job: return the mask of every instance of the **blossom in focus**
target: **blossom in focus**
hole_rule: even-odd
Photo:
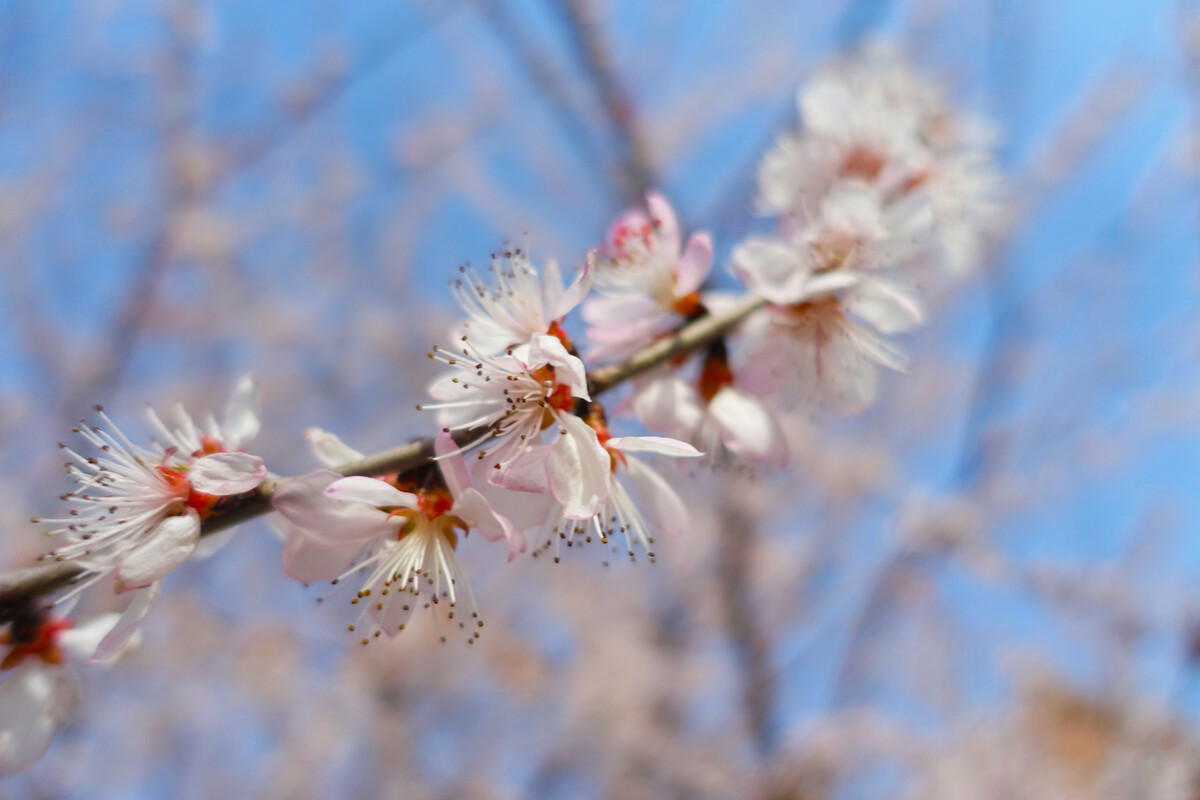
[[[7,776],[31,766],[47,750],[56,730],[70,718],[81,694],[79,682],[70,665],[82,663],[93,657],[98,645],[109,633],[117,619],[116,614],[105,614],[75,629],[70,619],[40,615],[30,620],[16,620],[0,637],[0,642],[7,650],[0,667],[10,673],[0,685],[0,777]]]
[[[541,276],[521,247],[503,252],[501,259],[494,256],[489,268],[493,281],[492,285],[485,284],[470,266],[461,268],[462,275],[452,285],[455,296],[467,315],[467,320],[462,326],[462,333],[469,338],[474,351],[482,355],[493,355],[511,346],[527,343],[536,335],[550,333],[563,318],[581,302],[591,287],[592,279],[590,268],[586,266],[569,286],[565,286],[556,261],[548,259]]]
[[[201,427],[179,406],[175,428],[167,428],[151,411],[151,421],[166,441],[154,451],[134,445],[99,408],[95,409],[108,430],[83,422],[74,430],[98,455],[86,456],[62,444],[71,459],[66,468],[77,485],[60,498],[70,507],[65,517],[36,520],[52,527],[47,533],[67,540],[50,551],[50,558],[73,561],[97,577],[115,571],[118,591],[150,587],[196,551],[203,520],[209,517],[221,498],[253,490],[267,477],[261,457],[231,450],[258,430],[258,417],[253,405],[253,384],[243,378],[223,425],[211,419]]]
[[[449,432],[444,432],[437,438],[438,466],[428,465],[410,475],[386,478],[344,477],[328,471],[313,472],[284,483],[274,494],[273,505],[290,524],[283,558],[286,574],[305,583],[326,580],[340,581],[354,574],[363,574],[362,588],[351,602],[366,605],[363,614],[371,619],[364,643],[383,632],[393,635],[403,629],[414,608],[422,602],[426,607],[446,599],[461,628],[480,616],[468,582],[455,554],[459,538],[473,528],[491,540],[507,539],[511,554],[525,547],[520,532],[472,485],[462,457]],[[472,640],[478,636],[474,623],[469,632]]]
[[[611,225],[604,250],[597,258],[593,270],[595,287],[599,294],[588,299],[582,309],[583,318],[590,324],[588,335],[596,344],[595,355],[606,356],[624,352],[645,344],[654,337],[677,326],[702,308],[699,289],[708,274],[712,258],[712,239],[707,232],[693,233],[684,245],[674,209],[662,195],[650,192],[646,199],[646,211],[639,208],[627,210]]]
[[[653,453],[678,458],[692,458],[704,455],[688,443],[656,436],[612,437],[599,406],[595,406],[586,421],[576,417],[576,423],[591,431],[605,456],[604,464],[587,464],[585,469],[569,469],[555,445],[540,445],[530,450],[518,469],[513,471],[511,487],[522,491],[558,495],[555,482],[575,485],[574,494],[602,497],[602,502],[592,514],[571,513],[578,510],[561,502],[552,509],[543,528],[549,533],[542,550],[554,547],[557,562],[560,542],[572,547],[577,537],[589,543],[594,535],[605,546],[612,537],[620,537],[631,560],[635,557],[634,544],[641,546],[653,562],[653,530],[662,530],[673,536],[681,536],[689,525],[686,506],[668,482],[655,470],[635,457],[632,453]],[[630,483],[650,514],[654,527],[648,525],[625,481]]]
[[[437,411],[438,423],[448,429],[481,431],[463,450],[483,443],[487,447],[477,455],[489,465],[488,483],[512,491],[528,491],[529,475],[549,467],[553,478],[539,483],[543,490],[556,499],[570,518],[581,519],[594,515],[606,501],[608,457],[591,429],[576,415],[591,403],[585,366],[556,318],[549,321],[546,332],[538,329],[547,319],[528,312],[529,339],[509,346],[501,355],[491,355],[475,345],[473,332],[461,337],[457,353],[436,347],[430,356],[452,368],[452,372],[433,383],[429,392],[438,402],[417,406]],[[530,266],[521,279],[501,274],[496,289],[478,288],[470,297],[493,298],[491,304],[461,298],[471,319],[469,330],[506,330],[505,337],[519,332],[508,323],[512,309],[545,309],[536,274]],[[581,294],[559,307],[574,306]],[[550,451],[539,450],[551,436]],[[552,277],[546,280],[551,286],[558,281]],[[489,334],[491,342],[501,340]]]

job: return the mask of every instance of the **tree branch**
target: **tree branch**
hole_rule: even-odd
[[[594,395],[601,394],[636,376],[679,356],[695,351],[728,332],[766,303],[754,295],[748,295],[724,311],[703,316],[656,340],[621,362],[600,367],[589,373],[589,390]],[[7,621],[42,597],[70,585],[87,574],[87,570],[75,563],[64,561],[0,575],[0,624]],[[332,470],[344,475],[377,476],[405,472],[426,464],[434,455],[434,438],[421,438],[384,452],[338,466]],[[288,478],[268,480],[253,491],[223,499],[204,522],[201,535],[207,536],[269,512],[273,494]],[[463,445],[475,440],[488,429],[484,427],[460,431],[455,434],[456,441]]]

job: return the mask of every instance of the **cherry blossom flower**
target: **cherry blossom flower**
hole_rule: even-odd
[[[452,618],[457,615],[461,629],[471,622],[470,641],[478,637],[478,610],[467,579],[455,555],[459,536],[476,529],[490,540],[508,539],[511,556],[525,547],[522,535],[506,517],[496,511],[479,490],[473,488],[463,460],[449,431],[438,436],[439,469],[430,464],[414,477],[371,478],[358,476],[344,477],[328,471],[319,471],[288,481],[275,492],[273,505],[291,524],[283,558],[288,575],[305,583],[331,579],[337,582],[361,572],[366,575],[352,605],[365,604],[363,615],[372,619],[363,644],[383,632],[393,635],[402,630],[424,593],[427,607],[448,599]]]
[[[261,457],[229,450],[257,431],[257,416],[250,405],[254,385],[243,378],[222,426],[211,420],[200,429],[180,406],[176,428],[170,430],[151,412],[151,421],[165,438],[167,446],[155,452],[134,445],[97,406],[96,411],[108,430],[82,422],[74,431],[99,454],[87,457],[62,444],[72,460],[66,466],[77,486],[61,497],[71,508],[63,518],[36,520],[52,527],[48,533],[68,540],[49,553],[54,560],[72,560],[97,577],[115,571],[118,591],[150,587],[196,551],[203,522],[222,498],[253,490],[267,477]]]
[[[0,665],[0,669],[12,672],[0,685],[0,777],[7,776],[31,766],[46,752],[57,729],[71,717],[81,694],[79,680],[69,665],[85,662],[93,657],[99,642],[107,636],[117,620],[117,614],[105,614],[75,629],[70,619],[38,616],[31,620],[16,620],[0,637],[0,644],[9,648]]]
[[[707,232],[694,233],[684,246],[674,210],[662,195],[650,192],[646,199],[646,210],[632,208],[621,215],[609,230],[605,249],[593,268],[595,287],[601,295],[588,299],[582,310],[583,318],[590,323],[589,336],[598,346],[593,355],[607,356],[628,351],[673,328],[702,309],[699,288],[708,274],[712,257],[712,239]]]
[[[583,362],[556,335],[536,334],[529,344],[511,348],[506,355],[484,358],[464,347],[465,358],[452,357],[438,349],[432,355],[458,372],[432,385],[430,392],[442,402],[421,406],[438,410],[439,424],[454,429],[487,428],[469,446],[492,441],[480,458],[488,457],[495,470],[490,483],[504,488],[520,490],[513,473],[532,447],[542,442],[542,431],[549,429],[558,434],[554,450],[565,474],[589,470],[593,472],[607,460],[592,431],[574,415],[577,406],[591,401]],[[605,499],[602,493],[581,493],[579,482],[554,482],[554,496],[567,506],[570,514],[581,517],[593,515]]]
[[[743,374],[746,388],[758,394],[779,392],[787,397],[808,399],[844,412],[859,410],[873,399],[877,382],[876,366],[902,369],[905,361],[885,336],[911,329],[923,319],[916,299],[897,283],[878,277],[883,269],[893,267],[904,255],[907,228],[891,225],[876,192],[860,184],[844,184],[822,204],[819,216],[788,239],[751,238],[733,251],[731,270],[754,292],[772,304],[743,329],[749,342]]]
[[[594,535],[606,546],[612,536],[620,536],[631,559],[635,558],[634,543],[644,548],[653,563],[653,530],[662,530],[673,536],[681,536],[688,526],[688,516],[685,505],[667,481],[656,471],[631,454],[642,452],[687,459],[704,455],[688,443],[657,436],[611,437],[599,407],[595,406],[586,421],[574,418],[581,425],[591,431],[605,456],[604,465],[586,463],[582,470],[561,455],[562,444],[539,445],[530,449],[518,467],[512,470],[510,486],[519,490],[559,496],[556,483],[572,484],[574,494],[604,497],[601,505],[590,515],[571,513],[577,510],[560,501],[552,510],[544,527],[549,536],[539,553],[553,546],[557,563],[560,541],[572,547],[577,536],[589,543]],[[624,482],[627,478],[650,511],[654,526],[648,525]]]
[[[486,285],[469,265],[461,268],[461,277],[452,284],[455,295],[468,317],[462,328],[462,333],[469,337],[475,351],[484,355],[496,354],[511,346],[527,343],[536,335],[550,333],[557,323],[582,301],[593,283],[590,267],[586,266],[569,286],[564,286],[557,262],[549,258],[541,276],[523,250],[517,248],[503,252],[501,259],[494,256],[489,268],[494,285]]]
[[[772,305],[745,324],[745,365],[739,372],[744,388],[758,395],[771,394],[792,405],[798,402],[824,406],[842,413],[855,413],[873,401],[877,390],[879,366],[902,371],[906,362],[900,351],[886,339],[885,335],[909,329],[920,320],[920,311],[909,296],[879,281],[863,281],[842,292],[821,294],[791,306]]]
[[[437,410],[439,423],[449,430],[483,430],[463,450],[491,441],[491,445],[477,456],[492,468],[487,481],[496,487],[525,492],[526,472],[544,467],[539,451],[530,452],[543,443],[543,431],[556,438],[552,446],[554,479],[544,487],[563,507],[571,519],[592,517],[602,506],[607,494],[607,456],[591,429],[575,415],[591,402],[584,365],[557,319],[541,312],[550,305],[538,287],[562,285],[554,275],[542,285],[527,260],[520,260],[511,273],[498,272],[498,289],[488,290],[474,282],[472,292],[460,297],[475,329],[482,326],[490,343],[528,333],[528,340],[508,347],[502,355],[491,355],[475,346],[472,333],[461,337],[461,356],[436,347],[429,356],[453,368],[453,372],[431,385],[430,392],[437,402],[417,407]],[[578,287],[591,281],[583,275],[573,288],[557,296],[557,310],[570,310],[582,297]],[[580,477],[602,476],[603,481],[584,480]],[[536,464],[526,463],[529,458],[539,459]],[[509,322],[520,318],[521,327]]]
[[[764,158],[759,171],[759,209],[765,213],[782,215],[781,226],[788,234],[804,224],[820,206],[822,200],[844,182],[866,183],[879,192],[885,207],[905,210],[906,230],[897,234],[920,239],[920,254],[955,275],[978,261],[982,237],[992,226],[998,210],[999,179],[990,154],[994,138],[988,126],[949,107],[935,84],[917,75],[893,49],[873,47],[856,58],[818,72],[798,94],[803,128],[782,137]]]
[[[877,191],[864,184],[854,182],[842,184],[821,202],[819,212],[811,221],[785,238],[750,237],[733,251],[731,268],[735,275],[762,297],[778,305],[794,304],[821,293],[849,287],[863,280],[865,272],[895,267],[911,256],[921,225],[909,216],[910,208],[897,212],[884,206]]]

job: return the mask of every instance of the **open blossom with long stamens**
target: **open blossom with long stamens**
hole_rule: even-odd
[[[529,342],[534,335],[547,333],[580,303],[591,287],[592,277],[589,263],[569,286],[565,286],[556,261],[549,258],[541,275],[521,248],[504,251],[501,258],[494,255],[489,268],[493,281],[491,285],[484,283],[470,266],[461,268],[461,277],[453,282],[454,293],[468,317],[461,330],[469,337],[476,351],[484,355],[496,354],[509,347]]]
[[[478,637],[478,610],[465,575],[455,555],[459,537],[474,529],[493,539],[504,538],[523,549],[523,539],[508,519],[495,510],[480,491],[472,487],[462,456],[448,431],[437,437],[440,470],[430,464],[415,479],[343,477],[327,471],[314,472],[285,483],[274,495],[273,505],[290,523],[283,562],[288,575],[306,583],[329,579],[340,581],[356,574],[362,574],[362,588],[350,602],[365,606],[363,616],[371,619],[363,643],[383,632],[393,635],[402,630],[417,605],[432,605],[446,599],[461,628],[469,627],[470,640]],[[362,617],[351,630],[364,623]]]
[[[439,350],[433,355],[456,369],[457,373],[432,385],[430,393],[443,402],[428,405],[439,412],[439,423],[454,429],[487,427],[473,444],[487,442],[487,450],[479,455],[495,468],[489,482],[501,487],[524,492],[523,484],[515,478],[532,448],[541,443],[543,430],[549,429],[558,435],[554,448],[552,493],[574,517],[592,516],[604,501],[604,493],[591,491],[568,477],[581,471],[595,473],[607,460],[593,433],[573,412],[580,401],[590,401],[583,361],[569,352],[560,338],[539,333],[526,345],[511,348],[505,356],[483,357],[464,348],[466,358],[455,358]]]
[[[538,460],[535,470],[548,466],[553,476],[542,485],[559,502],[570,518],[583,519],[596,514],[607,496],[607,456],[591,429],[574,414],[590,401],[586,370],[558,320],[528,310],[547,308],[545,298],[537,299],[540,283],[526,260],[521,283],[502,275],[495,291],[479,287],[463,301],[474,326],[492,319],[489,331],[504,330],[506,336],[533,330],[528,339],[508,347],[504,353],[495,356],[476,346],[471,332],[461,337],[458,353],[437,348],[429,356],[453,368],[453,372],[432,385],[429,392],[438,402],[418,407],[437,410],[439,424],[452,430],[483,429],[464,449],[487,442],[487,449],[478,454],[491,468],[487,481],[497,487],[526,492],[526,462],[534,448],[543,443],[543,433],[554,438],[551,460]],[[575,287],[559,297],[558,309],[569,309],[583,296],[575,290],[591,281],[581,276]],[[508,323],[514,309],[524,310],[529,326],[520,331]],[[603,484],[577,479],[580,475],[604,475]],[[549,278],[549,285],[561,285],[556,277]],[[473,306],[472,297],[488,301]],[[533,327],[547,322],[545,332]],[[500,340],[489,333],[490,341]]]
[[[589,337],[596,343],[595,354],[605,356],[625,352],[674,327],[701,309],[699,289],[709,271],[712,257],[712,239],[707,232],[693,233],[684,246],[675,211],[661,194],[651,193],[646,197],[646,210],[632,209],[621,215],[610,228],[605,247],[593,266],[595,287],[600,294],[587,300],[582,309],[584,319],[590,324]]]
[[[688,443],[664,437],[652,436],[612,437],[599,414],[595,412],[586,424],[594,428],[607,459],[603,475],[578,475],[577,480],[605,486],[605,500],[596,512],[585,517],[568,515],[564,506],[555,507],[543,528],[549,536],[538,553],[553,547],[555,562],[560,558],[560,542],[570,547],[579,539],[590,543],[595,536],[606,547],[615,539],[621,542],[631,560],[635,558],[635,544],[644,549],[653,564],[655,557],[653,547],[655,531],[664,531],[672,537],[681,536],[690,525],[686,506],[667,480],[650,466],[635,457],[633,453],[654,453],[676,458],[694,458],[704,455]],[[534,450],[524,466],[524,482],[527,491],[539,491],[539,483],[553,477],[554,471],[549,466],[555,456],[551,445],[542,445]],[[648,524],[635,499],[635,494],[647,508],[652,524]],[[539,461],[548,466],[538,470]]]
[[[203,434],[183,412],[181,427],[174,432],[159,424],[171,445],[156,453],[133,444],[97,406],[96,410],[107,430],[82,422],[74,431],[98,454],[85,456],[65,445],[61,445],[72,459],[66,466],[77,486],[61,497],[70,509],[65,517],[36,520],[51,527],[47,534],[67,540],[50,551],[55,560],[71,560],[98,576],[115,571],[118,591],[151,586],[191,555],[199,542],[202,521],[208,517],[221,498],[253,490],[267,477],[262,458],[241,452],[226,452],[226,443],[217,437],[227,429],[215,425]],[[227,430],[241,435],[256,426],[239,402],[231,419],[239,420]],[[181,452],[181,445],[195,448]]]

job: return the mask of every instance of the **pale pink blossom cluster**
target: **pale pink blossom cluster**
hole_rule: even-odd
[[[626,367],[632,388],[609,408],[601,405],[588,362],[625,359],[694,323],[745,303],[710,285],[715,243],[706,231],[686,233],[672,205],[658,192],[619,216],[570,282],[552,260],[539,269],[523,246],[495,254],[484,274],[464,266],[452,287],[466,319],[428,356],[445,370],[430,386],[428,410],[440,428],[428,463],[390,475],[366,475],[364,455],[320,428],[306,434],[315,457],[325,468],[263,487],[282,519],[284,571],[302,584],[351,582],[359,617],[349,627],[364,643],[403,630],[419,607],[474,642],[484,624],[457,550],[472,530],[503,547],[509,561],[588,545],[654,561],[656,535],[682,536],[690,527],[687,505],[662,470],[665,458],[780,465],[787,459],[782,416],[815,403],[846,411],[863,407],[876,395],[877,366],[899,369],[904,362],[891,337],[920,323],[922,312],[915,290],[921,276],[964,269],[977,253],[994,183],[983,140],[946,106],[932,86],[882,54],[858,65],[821,72],[799,95],[803,127],[781,139],[760,167],[760,208],[777,218],[773,231],[734,245],[727,270],[761,300],[748,318],[653,369]],[[47,558],[76,563],[84,576],[68,597],[112,574],[116,591],[134,593],[126,611],[89,639],[85,657],[109,661],[130,645],[168,573],[198,552],[204,521],[257,495],[269,475],[262,459],[242,450],[260,426],[254,381],[241,380],[223,420],[197,423],[180,407],[169,424],[148,412],[158,440],[145,449],[133,443],[97,408],[103,428],[83,422],[76,431],[93,452],[65,447],[75,487],[64,495],[65,515],[43,521],[58,542]],[[62,715],[61,673],[25,669],[0,687],[0,766],[17,768],[41,752]],[[31,654],[57,666],[70,639],[60,618],[37,613],[37,624],[12,641],[14,660]],[[17,713],[41,720],[25,738],[7,721]]]
[[[917,288],[944,275],[963,274],[979,261],[984,236],[994,216],[999,179],[989,160],[991,139],[984,126],[950,109],[933,84],[914,73],[891,50],[879,49],[858,60],[821,71],[798,94],[801,128],[780,138],[759,169],[759,210],[776,217],[776,229],[768,236],[751,238],[734,249],[731,266],[739,279],[770,304],[747,332],[744,378],[748,389],[793,403],[805,399],[845,411],[858,410],[875,398],[879,367],[902,370],[905,359],[890,337],[914,328],[924,316]]]

